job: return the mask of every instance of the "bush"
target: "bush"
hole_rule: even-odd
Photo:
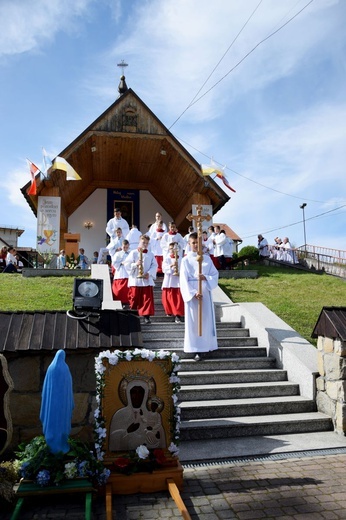
[[[239,256],[244,256],[248,258],[250,260],[248,261],[257,262],[259,259],[259,253],[258,248],[257,248],[254,246],[244,246],[239,252]]]

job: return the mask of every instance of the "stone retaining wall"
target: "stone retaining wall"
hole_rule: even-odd
[[[14,388],[10,396],[10,412],[12,417],[13,429],[12,441],[9,446],[9,450],[16,449],[19,443],[28,441],[37,435],[42,435],[42,426],[39,418],[41,403],[41,394],[46,371],[56,352],[40,351],[36,354],[32,352],[21,352],[19,357],[16,353],[6,353],[6,357],[10,374],[13,380]],[[82,351],[76,352],[66,351],[66,362],[70,369],[73,381],[73,386],[75,406],[73,413],[71,435],[77,435],[86,441],[92,441],[94,420],[93,413],[96,408],[96,379],[94,369],[94,360],[99,351]]]
[[[346,429],[346,343],[338,339],[334,340],[327,337],[319,336],[317,340],[319,376],[316,381],[317,387],[317,402],[318,410],[332,417],[334,427],[336,432],[345,435]]]

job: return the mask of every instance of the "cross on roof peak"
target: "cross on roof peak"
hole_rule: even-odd
[[[128,65],[127,62],[126,64],[124,60],[120,60],[122,61],[116,65],[119,67],[121,67],[122,71],[122,76],[124,76],[124,69],[129,66]]]

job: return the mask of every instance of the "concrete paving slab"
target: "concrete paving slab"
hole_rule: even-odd
[[[317,432],[315,433],[309,433],[265,436],[243,437],[236,437],[228,439],[220,439],[216,440],[187,441],[181,442],[179,456],[180,460],[183,464],[203,461],[207,463],[211,461],[218,461],[239,458],[252,458],[263,455],[280,454],[308,451],[335,449],[346,449],[346,437],[339,435],[334,432]]]

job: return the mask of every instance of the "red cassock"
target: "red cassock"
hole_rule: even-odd
[[[157,262],[158,266],[157,270],[158,271],[156,272],[161,274],[163,272],[162,269],[163,256],[155,256],[155,258]]]
[[[130,286],[129,289],[129,300],[131,309],[137,309],[140,316],[154,315],[154,302],[153,287],[151,286],[137,287],[139,286]]]
[[[120,300],[122,304],[129,304],[129,297],[128,278],[121,278],[117,279],[113,279],[112,286],[113,301],[114,300]]]
[[[162,288],[162,303],[166,314],[170,315],[179,316],[184,316],[184,302],[181,295],[180,288]]]

